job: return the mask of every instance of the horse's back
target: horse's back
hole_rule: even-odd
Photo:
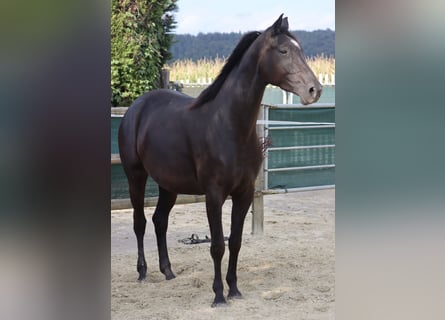
[[[164,89],[159,89],[151,91],[144,94],[134,101],[132,105],[128,109],[124,117],[123,122],[127,118],[134,118],[138,119],[147,113],[155,112],[159,108],[167,109],[174,108],[184,108],[193,101],[193,98],[182,93],[176,91]]]
[[[121,156],[125,157],[124,153],[131,153],[127,146],[131,145],[134,148],[137,142],[137,137],[141,128],[145,127],[151,122],[162,121],[162,118],[167,117],[172,117],[175,113],[171,109],[179,110],[184,108],[194,100],[191,97],[176,91],[164,89],[160,89],[156,90],[150,91],[137,98],[128,109],[123,118],[119,130],[118,137]]]

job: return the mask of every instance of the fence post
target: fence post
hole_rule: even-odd
[[[252,206],[252,235],[263,235],[264,226],[264,208],[263,195],[262,191],[264,186],[264,161],[268,161],[265,158],[264,160],[256,180],[255,183],[255,192],[253,201]],[[257,134],[260,140],[260,141],[264,141],[264,124],[257,124]],[[264,120],[264,111],[265,109],[263,105],[261,105],[259,113],[258,120]]]
[[[288,103],[288,99],[287,92],[285,90],[281,90],[282,92],[282,104],[286,104]]]
[[[161,71],[160,84],[160,88],[164,88],[167,89],[169,88],[170,74],[170,70],[166,69],[162,69]]]

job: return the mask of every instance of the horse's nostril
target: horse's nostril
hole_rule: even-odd
[[[315,97],[317,93],[315,87],[311,87],[309,90],[310,95],[313,97]]]
[[[310,96],[315,99],[317,99],[321,94],[322,88],[317,86],[312,86],[314,87],[310,87],[309,92]]]

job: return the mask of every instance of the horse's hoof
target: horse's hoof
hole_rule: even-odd
[[[171,280],[177,277],[171,272],[169,273],[165,273],[165,276],[166,280]]]
[[[139,274],[138,281],[141,281],[145,279],[146,278],[147,268],[146,266],[137,266],[137,270]]]
[[[166,280],[170,280],[176,278],[175,274],[172,272],[171,268],[166,268],[160,271],[165,275]]]
[[[213,308],[218,307],[222,307],[227,306],[227,303],[224,297],[220,298],[215,298],[214,301],[211,306]]]
[[[146,277],[145,273],[144,275],[140,274],[138,278],[138,281],[143,281]]]
[[[230,290],[228,294],[228,299],[242,299],[243,297],[239,290]]]

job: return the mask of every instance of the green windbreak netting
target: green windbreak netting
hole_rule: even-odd
[[[269,169],[279,168],[309,166],[335,164],[335,155],[334,148],[314,148],[312,149],[288,150],[276,150],[268,152],[268,163]]]
[[[270,172],[268,179],[268,189],[284,189],[305,187],[322,186],[327,185],[331,185],[335,184],[335,168],[329,168],[325,169],[311,169],[302,171]]]
[[[304,107],[296,109],[273,109],[269,110],[269,120],[274,121],[310,122],[313,124],[307,124],[293,125],[289,124],[275,125],[270,125],[268,130],[269,146],[267,162],[268,169],[273,169],[268,174],[266,187],[270,189],[279,188],[289,188],[308,187],[335,184],[335,168],[310,168],[302,170],[305,166],[323,166],[335,164],[335,127],[326,123],[335,123],[335,108],[316,108]],[[274,150],[274,148],[287,147],[296,147],[306,147],[304,148],[285,150]],[[300,168],[300,170],[272,171],[278,168]],[[274,128],[287,126],[293,128],[274,130]],[[306,128],[309,126],[317,126],[313,128]],[[313,123],[324,123],[319,125]]]
[[[269,120],[287,121],[310,122],[335,123],[335,108],[331,107],[321,108],[301,107],[294,109],[270,109],[269,114]]]
[[[111,167],[111,199],[129,199],[128,182],[122,166],[121,164],[112,164]],[[149,177],[147,181],[145,196],[148,197],[153,197],[158,195],[158,188],[154,181]]]
[[[303,146],[323,145],[334,144],[335,142],[335,128],[327,128],[297,129],[275,130],[269,130],[268,136],[270,140],[271,147],[280,147]]]
[[[119,153],[118,142],[118,129],[122,119],[122,117],[111,117],[111,153],[113,154],[117,154]]]

